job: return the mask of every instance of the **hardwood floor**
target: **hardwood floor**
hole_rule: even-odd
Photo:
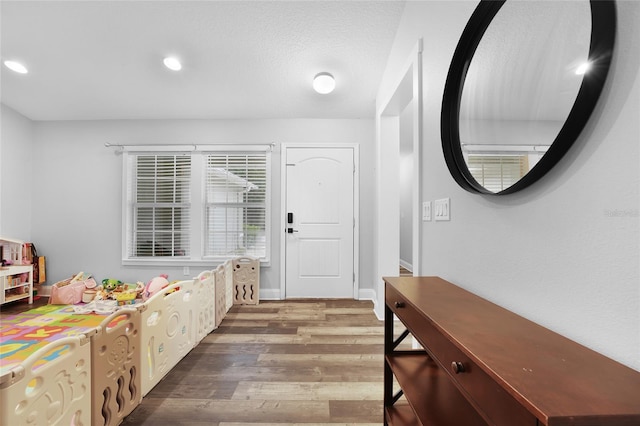
[[[223,426],[295,424],[331,424],[378,425],[382,423],[383,363],[383,323],[374,316],[372,303],[368,301],[340,300],[300,300],[296,301],[264,301],[257,305],[235,305],[219,327],[195,348],[144,398],[141,404],[124,420],[123,425],[218,425]]]
[[[400,266],[399,269],[399,276],[413,276],[413,275],[412,271],[410,271],[402,266]]]
[[[28,304],[28,299],[23,299],[18,301],[14,301],[0,306],[0,319],[39,307],[48,303],[48,298],[44,297],[34,297],[33,304]]]

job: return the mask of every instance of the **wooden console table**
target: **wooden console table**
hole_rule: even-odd
[[[385,278],[386,301],[385,312],[384,424],[403,425],[409,424],[462,426],[485,425],[512,426],[566,425],[579,426],[640,425],[640,373],[437,277],[406,277],[402,278]],[[410,332],[425,350],[398,350],[397,346]],[[394,340],[394,313],[408,330]],[[400,389],[395,393],[394,377]]]

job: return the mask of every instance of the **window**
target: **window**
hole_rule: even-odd
[[[266,158],[263,153],[251,154],[229,153],[207,154],[206,175],[205,256],[226,257],[246,254],[260,258],[266,255],[266,198],[267,169]]]
[[[477,155],[469,154],[467,160],[469,170],[478,183],[487,189],[493,192],[499,192],[509,187],[514,184],[529,171],[528,159],[527,155]]]
[[[159,262],[174,264],[207,263],[224,260],[241,255],[246,255],[269,261],[269,235],[270,205],[269,201],[270,163],[270,152],[264,147],[240,147],[213,149],[209,146],[206,150],[163,152],[158,150],[146,152],[124,151],[124,173],[125,185],[123,223],[123,264],[151,264]]]
[[[133,217],[127,256],[131,258],[142,257],[189,257],[190,213],[191,156],[185,155],[149,155],[145,154],[132,157],[135,175],[131,185],[132,195],[131,213]]]

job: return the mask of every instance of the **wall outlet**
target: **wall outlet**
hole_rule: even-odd
[[[189,266],[184,266],[183,269],[183,275],[188,276],[190,275],[190,270]]]
[[[431,221],[431,203],[430,201],[426,201],[422,203],[422,220],[425,221]]]
[[[450,201],[449,197],[444,199],[435,200],[434,204],[435,216],[436,221],[450,221]]]

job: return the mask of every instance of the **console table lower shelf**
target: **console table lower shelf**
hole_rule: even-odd
[[[434,425],[461,425],[470,426],[486,424],[473,408],[446,376],[442,369],[423,351],[398,351],[391,355],[385,355],[386,362],[402,389],[405,397],[412,404],[397,402],[393,405],[386,407],[386,416],[390,424],[413,424],[416,417],[423,420],[423,424]]]
[[[385,278],[385,331],[384,420],[386,425],[482,426],[633,426],[640,426],[640,372],[627,367],[437,277]],[[424,349],[398,349],[407,336],[413,336]],[[398,318],[406,330],[396,338],[394,317]]]

